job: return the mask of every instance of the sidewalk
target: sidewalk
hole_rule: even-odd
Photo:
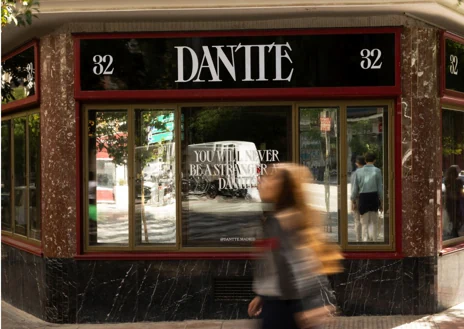
[[[256,324],[253,320],[205,321],[197,321],[146,323],[101,324],[73,324],[63,325],[47,323],[19,310],[8,304],[2,301],[2,312],[1,329],[33,329],[52,328],[75,329],[101,329],[105,328],[124,329],[256,329]],[[349,317],[336,317],[323,328],[326,329],[425,329],[464,329],[464,303],[436,315],[424,316],[371,316]]]

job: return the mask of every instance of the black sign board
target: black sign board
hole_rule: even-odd
[[[35,46],[32,45],[24,50],[9,57],[4,60],[2,58],[2,104],[7,104],[11,102],[28,98],[36,95],[36,65]]]
[[[199,89],[340,87],[395,86],[395,38],[395,33],[299,35],[235,36],[156,38],[110,38],[106,39],[84,38],[80,40],[80,86],[82,91],[121,90],[176,90]]]
[[[445,60],[446,64],[445,71],[446,76],[445,85],[446,89],[464,93],[464,43],[460,43],[454,40],[450,39],[446,39],[445,44]]]

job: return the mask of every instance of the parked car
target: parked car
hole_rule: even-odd
[[[136,203],[141,203],[142,201],[142,186],[143,184],[144,196],[144,203],[147,203],[151,198],[151,184],[146,184],[148,183],[140,179],[136,179],[135,190],[135,197]]]

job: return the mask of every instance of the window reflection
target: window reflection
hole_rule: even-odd
[[[34,114],[29,116],[28,120],[29,128],[29,207],[30,231],[30,237],[37,240],[41,240],[41,229],[40,206],[40,128],[40,118],[39,114]]]
[[[338,108],[300,108],[300,162],[309,168],[315,180],[308,187],[308,192],[310,196],[311,207],[320,211],[325,219],[325,228],[329,241],[339,242],[339,199],[340,195],[339,186],[339,172],[338,163],[339,145],[338,138],[339,134],[338,113]]]
[[[443,240],[447,240],[459,237],[464,236],[464,151],[464,112],[445,110],[443,112],[443,124],[442,141],[443,159],[442,204]]]
[[[13,120],[14,146],[14,189],[15,211],[15,224],[14,233],[26,236],[27,232],[27,208],[28,198],[26,182],[26,118],[18,118]]]
[[[251,246],[259,233],[263,211],[263,205],[260,201],[257,184],[259,176],[267,170],[271,163],[291,161],[292,140],[291,115],[291,106],[226,106],[222,107],[205,107],[183,108],[182,113],[185,120],[185,136],[181,136],[182,172],[182,210],[183,246],[209,246],[216,247]]]
[[[347,188],[348,194],[348,243],[389,243],[390,221],[388,193],[388,133],[388,107],[347,107],[347,135],[348,149],[347,153],[348,171],[348,184]]]
[[[175,244],[176,240],[175,165],[174,120],[174,110],[135,110],[135,147],[135,169],[136,173],[135,190],[135,240],[137,245],[152,244]]]
[[[10,121],[3,121],[1,125],[1,230],[11,231],[11,177],[11,158],[10,154],[11,150],[11,141]]]
[[[105,244],[120,245],[127,245],[129,241],[129,224],[128,217],[129,195],[127,166],[128,150],[128,135],[127,112],[123,110],[101,111],[92,110],[88,112],[89,164],[88,180],[89,184],[88,191],[89,207],[88,211],[89,223],[89,245]]]

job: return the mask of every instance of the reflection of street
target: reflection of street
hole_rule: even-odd
[[[260,235],[260,231],[263,205],[258,202],[244,200],[243,198],[232,198],[219,196],[214,199],[202,198],[193,199],[183,202],[183,222],[187,235],[187,241],[183,241],[187,245],[205,245],[209,244],[217,246],[238,246],[236,245],[250,246],[250,242]],[[220,242],[224,238],[242,238],[249,241],[241,241]]]
[[[97,205],[97,228],[96,230],[98,243],[115,244],[128,244],[129,231],[128,222],[128,213],[127,209],[118,209],[115,204],[104,204],[102,203]],[[147,204],[145,207],[145,218],[147,223],[148,239],[148,243],[153,243],[174,244],[176,240],[175,204],[159,207],[152,206]],[[145,242],[145,237],[140,217],[141,205],[136,205],[136,223],[142,227],[136,231],[141,232],[142,237],[141,241]]]
[[[339,229],[338,208],[339,210],[338,201],[338,187],[336,183],[332,183],[330,186],[329,210],[329,214],[326,213],[325,186],[321,183],[313,183],[308,185],[307,191],[309,195],[310,205],[313,208],[320,211],[325,223],[326,231],[329,241],[336,242],[339,240]],[[351,202],[350,198],[351,192],[351,184],[348,184],[347,189],[347,194],[348,224],[348,242],[356,242],[356,235],[353,215],[351,209]],[[384,242],[384,225],[382,224],[380,228],[379,241]]]
[[[325,189],[324,184],[317,184],[313,183],[307,185],[308,187],[307,192],[309,195],[310,204],[314,209],[326,212]],[[337,184],[331,184],[329,190],[330,188],[329,211],[332,212],[338,212],[338,188]]]

